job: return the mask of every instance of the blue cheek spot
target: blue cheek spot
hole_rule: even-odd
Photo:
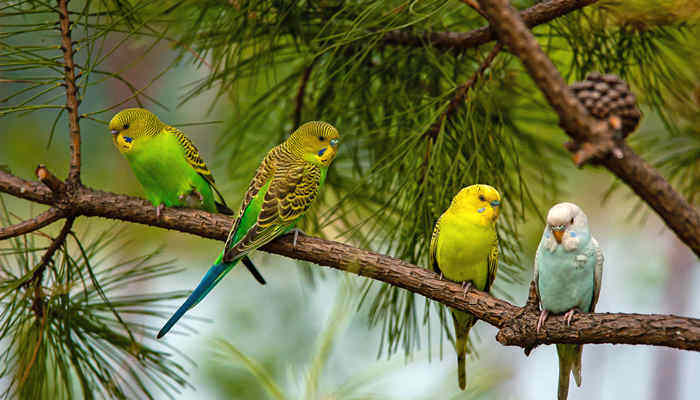
[[[570,232],[569,233],[570,237],[576,237],[576,233],[572,231]]]
[[[125,142],[127,143],[131,143],[133,140],[133,138],[126,136],[123,137]]]
[[[483,207],[481,208],[480,208],[476,211],[479,213],[483,213],[485,210],[485,208]]]
[[[327,149],[328,148],[324,148],[322,149],[318,152],[318,156],[320,157],[323,156],[323,155]]]

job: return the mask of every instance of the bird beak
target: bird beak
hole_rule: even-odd
[[[119,132],[119,131],[115,129],[113,129],[112,131],[111,129],[111,134],[115,136],[120,133]]]
[[[563,230],[552,230],[552,232],[557,242],[558,243],[560,244],[562,240],[565,230],[561,229]]]

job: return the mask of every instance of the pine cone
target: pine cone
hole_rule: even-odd
[[[570,86],[574,94],[589,112],[593,116],[598,119],[606,120],[625,137],[635,130],[641,117],[641,113],[636,104],[636,98],[626,83],[617,76],[613,74],[602,75],[597,72],[591,72],[584,81],[574,83]]]

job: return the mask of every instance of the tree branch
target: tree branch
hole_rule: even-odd
[[[81,144],[78,107],[80,102],[78,99],[78,90],[76,84],[75,64],[73,58],[74,51],[72,47],[71,32],[71,24],[69,12],[67,6],[69,0],[58,0],[58,7],[61,35],[61,50],[63,51],[65,80],[64,85],[66,89],[66,108],[68,112],[71,143],[71,159],[68,180],[71,184],[80,184],[81,152]]]
[[[62,211],[56,208],[50,208],[50,209],[42,213],[35,217],[17,224],[1,228],[0,229],[0,240],[1,240],[26,234],[40,229],[51,224],[56,221],[66,216]]]
[[[518,307],[483,292],[471,290],[465,295],[460,284],[440,279],[436,273],[398,259],[333,241],[301,236],[294,247],[292,237],[286,236],[267,244],[261,250],[330,267],[388,283],[422,295],[451,307],[467,311],[501,330],[496,338],[503,344],[532,348],[540,344],[557,343],[615,343],[657,345],[689,350],[700,351],[700,320],[674,316],[631,314],[577,314],[570,327],[566,327],[563,316],[554,316],[548,319],[542,331],[538,334],[535,329],[539,313],[531,300],[526,307]],[[233,219],[220,214],[211,214],[201,210],[168,208],[157,218],[150,203],[143,199],[94,190],[81,186],[68,193],[65,202],[55,205],[76,216],[80,215],[108,218],[171,229],[203,237],[225,241]],[[49,189],[40,183],[26,181],[0,170],[0,190],[30,200],[52,205],[54,200]]]
[[[621,140],[615,139],[613,131],[606,122],[594,120],[574,95],[551,61],[543,51],[534,37],[516,11],[507,0],[479,0],[482,9],[487,13],[501,40],[515,54],[519,57],[528,72],[559,116],[561,126],[570,137],[583,145],[570,147],[575,152],[574,159],[578,164],[584,163],[588,157],[596,159],[634,190],[664,221],[671,230],[700,257],[700,213],[685,200],[668,182],[662,175],[639,157]]]
[[[387,32],[383,38],[383,42],[387,45],[416,46],[428,45],[441,50],[458,52],[477,47],[488,42],[496,40],[495,31],[488,25],[469,32],[432,32],[421,34],[399,30]],[[539,3],[521,12],[520,15],[529,28],[546,23],[556,18],[574,11],[596,2],[598,0],[552,0]]]

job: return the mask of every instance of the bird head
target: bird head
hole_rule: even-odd
[[[550,232],[558,244],[564,244],[568,251],[577,247],[579,241],[587,235],[589,235],[587,218],[580,207],[572,203],[563,202],[555,205],[549,210],[546,221],[547,225],[545,231],[545,235],[548,239]]]
[[[134,143],[146,136],[154,136],[159,132],[164,124],[158,119],[156,115],[146,109],[138,108],[131,108],[120,111],[112,118],[109,124],[109,129],[115,145],[121,153],[128,153],[133,149]]]
[[[287,144],[291,150],[300,156],[306,161],[317,165],[326,167],[330,165],[337,153],[339,142],[339,134],[336,128],[329,123],[318,121],[312,121],[304,124],[294,131],[287,140]]]
[[[488,185],[482,184],[476,184],[464,188],[455,196],[450,207],[461,213],[474,216],[484,225],[495,223],[500,211],[501,199],[499,192],[494,188]]]

